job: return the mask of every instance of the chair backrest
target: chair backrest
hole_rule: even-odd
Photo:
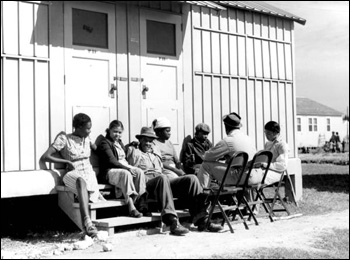
[[[264,184],[266,177],[268,171],[270,166],[273,155],[270,151],[265,150],[261,150],[256,153],[250,163],[249,169],[246,181],[246,185],[248,184],[249,178],[251,173],[254,168],[258,168],[261,163],[267,163],[267,166],[263,175],[263,178],[261,183]]]
[[[233,170],[236,172],[233,174],[237,174],[237,176],[239,176],[237,183],[235,185],[236,187],[240,183],[245,169],[248,161],[248,155],[246,152],[238,151],[239,152],[235,152],[228,161],[226,170],[224,175],[221,181],[220,189],[221,191],[223,187],[228,173]]]

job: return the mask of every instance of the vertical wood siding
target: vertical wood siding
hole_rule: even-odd
[[[293,25],[291,21],[256,13],[232,9],[219,12],[205,7],[191,6],[193,49],[193,69],[194,73],[193,88],[193,127],[200,122],[204,122],[210,125],[213,131],[209,138],[216,143],[226,135],[221,119],[224,114],[233,111],[238,112],[242,117],[243,129],[255,142],[258,149],[263,149],[265,140],[263,132],[264,124],[271,120],[279,122],[282,129],[281,136],[286,139],[290,147],[290,156],[296,156],[295,145],[294,122],[295,108],[294,104],[292,31]]]
[[[1,15],[2,19],[1,26],[1,95],[2,99],[1,106],[1,171],[33,170],[39,169],[38,160],[42,153],[49,146],[49,40],[48,6],[22,2],[8,1],[1,1]]]

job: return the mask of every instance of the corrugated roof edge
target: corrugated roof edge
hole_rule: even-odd
[[[187,3],[189,4],[203,6],[219,10],[227,10],[224,6],[229,7],[233,7],[245,10],[247,10],[267,14],[273,16],[281,17],[283,18],[292,20],[300,24],[305,25],[306,20],[302,18],[283,10],[268,4],[264,2],[252,1],[177,1],[175,2]]]

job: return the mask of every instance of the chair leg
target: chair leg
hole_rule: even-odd
[[[257,191],[258,196],[259,196],[262,201],[263,209],[264,207],[265,212],[269,214],[269,218],[272,223],[274,221],[273,218],[270,213],[271,212],[271,208],[269,204],[264,202],[267,200],[266,199],[265,193],[264,195],[262,188],[261,190]]]
[[[231,225],[230,221],[227,216],[224,210],[223,209],[221,204],[220,203],[219,201],[217,204],[218,205],[220,210],[222,214],[230,229],[231,233],[234,233],[234,231]]]
[[[289,174],[288,175],[288,171],[286,171],[286,175],[291,187],[292,194],[293,198],[293,200],[296,206],[298,207],[298,202],[297,204],[296,198],[294,186]]]
[[[253,217],[255,224],[255,225],[259,225],[259,224],[254,214],[252,209],[250,207],[248,202],[245,197],[243,197],[243,201],[246,207],[247,209],[248,207],[249,215],[248,219],[250,222],[251,217]]]

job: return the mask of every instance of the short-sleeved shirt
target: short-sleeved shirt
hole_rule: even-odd
[[[264,149],[272,152],[273,156],[270,166],[270,169],[278,172],[282,172],[287,169],[288,161],[288,154],[289,150],[288,145],[279,135],[274,141],[270,142],[270,141],[266,142]]]
[[[170,140],[166,140],[164,143],[157,140],[157,139],[153,141],[158,150],[160,151],[162,159],[162,163],[167,162],[172,166],[172,164],[174,164],[173,167],[175,167],[175,164],[180,161],[179,160],[175,149],[174,146]]]

